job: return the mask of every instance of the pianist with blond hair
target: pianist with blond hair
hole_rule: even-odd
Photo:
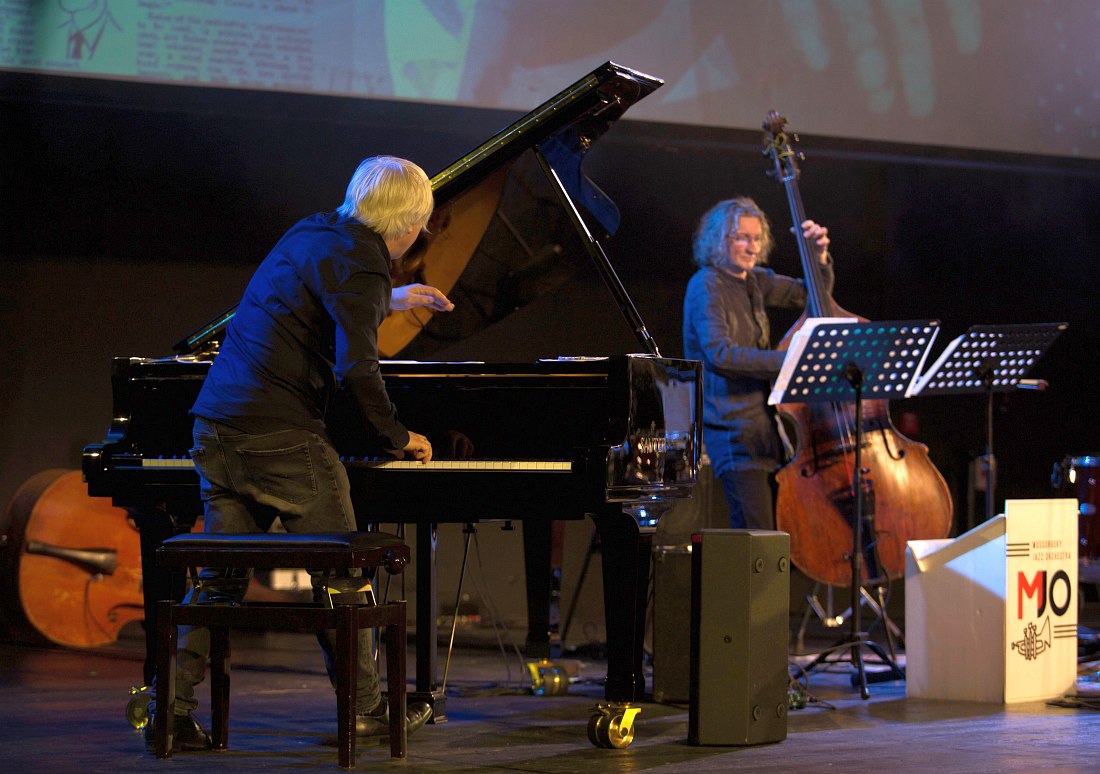
[[[338,388],[351,395],[365,418],[396,457],[430,461],[433,449],[426,436],[403,427],[389,398],[379,369],[378,328],[390,310],[421,306],[445,312],[454,307],[440,290],[422,285],[393,288],[390,265],[407,252],[425,228],[434,206],[430,180],[417,164],[390,155],[364,159],[347,186],[346,200],[336,211],[313,214],[292,226],[268,254],[249,282],[192,411],[194,422],[192,457],[201,479],[205,531],[220,533],[263,533],[278,519],[287,532],[343,532],[357,530],[347,474],[324,426],[325,410]],[[204,679],[210,641],[206,628],[183,628],[180,638],[174,724],[174,751],[210,749],[210,739],[191,714],[196,707],[194,686]],[[370,633],[360,630],[356,734],[380,737],[388,732],[387,704],[382,700]],[[220,580],[226,598],[241,600],[249,577],[227,577],[225,570],[205,569],[204,578]],[[408,729],[411,733],[430,719],[431,706],[419,701],[408,706]],[[328,672],[335,686],[333,632],[317,633]],[[320,575],[314,575],[314,598],[320,600]],[[203,590],[202,602],[214,594]]]

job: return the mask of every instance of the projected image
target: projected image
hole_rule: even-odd
[[[277,3],[264,0],[0,0],[0,68],[209,86],[278,90],[458,104],[525,111],[607,59],[664,79],[667,85],[628,118],[753,129],[770,108],[784,112],[802,133],[930,145],[1100,158],[1100,0],[1045,2],[1025,0],[591,0],[292,0]]]
[[[122,29],[112,15],[108,0],[100,0],[96,2],[89,2],[78,0],[58,0],[58,8],[68,16],[64,29],[66,36],[66,57],[71,60],[85,61],[93,58],[108,29],[122,33]],[[109,40],[114,35],[108,35]]]

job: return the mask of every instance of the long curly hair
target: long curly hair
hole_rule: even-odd
[[[762,229],[762,238],[757,264],[765,264],[774,246],[771,227],[767,217],[752,198],[742,196],[718,202],[700,218],[693,237],[693,257],[696,264],[701,267],[718,265],[729,254],[731,241],[738,228],[742,216],[756,217],[760,220]]]

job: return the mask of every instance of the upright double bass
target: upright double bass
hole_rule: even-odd
[[[124,625],[143,618],[143,590],[139,532],[125,510],[113,506],[109,498],[89,497],[79,470],[52,469],[36,474],[19,488],[8,507],[10,553],[0,565],[0,603],[22,633],[36,639],[40,636],[57,645],[90,649],[116,642]],[[30,627],[21,626],[24,618]]]
[[[777,528],[791,535],[791,561],[810,578],[831,586],[849,586],[852,579],[853,525],[855,521],[855,439],[862,436],[863,499],[864,533],[863,579],[899,577],[904,573],[904,553],[908,540],[946,538],[952,524],[952,502],[946,482],[928,457],[927,447],[900,434],[891,423],[887,400],[863,401],[862,434],[856,433],[854,403],[780,404],[779,410],[796,430],[796,456],[777,472],[778,491],[776,516]],[[798,226],[807,219],[798,188],[800,154],[796,154],[786,130],[786,119],[772,110],[765,121],[766,154],[772,161],[771,175],[784,186],[793,220],[808,297],[806,310],[778,346],[785,350],[795,332],[811,317],[859,317],[840,308],[825,290],[818,261]]]

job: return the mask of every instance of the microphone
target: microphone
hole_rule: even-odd
[[[1050,386],[1048,381],[1041,379],[1019,379],[1016,385],[1017,388],[1026,390],[1045,391]]]

